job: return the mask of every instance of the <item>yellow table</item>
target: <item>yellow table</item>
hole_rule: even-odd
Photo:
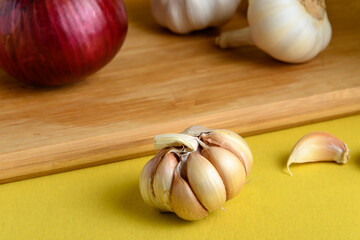
[[[173,214],[162,214],[146,206],[142,200],[138,188],[138,177],[143,166],[152,156],[141,158],[18,182],[0,185],[0,239],[124,239],[300,239],[360,239],[360,115],[264,134],[246,138],[253,152],[254,158],[254,167],[242,192],[234,199],[226,203],[223,210],[215,211],[203,220],[196,222],[187,222],[178,218]],[[299,138],[309,132],[317,130],[328,131],[346,142],[351,151],[351,159],[347,164],[325,163],[300,164],[291,166],[294,176],[290,177],[285,170],[286,161],[292,147]]]

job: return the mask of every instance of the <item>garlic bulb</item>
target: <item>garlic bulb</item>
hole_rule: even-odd
[[[298,63],[305,62],[313,58],[320,52],[327,47],[331,39],[332,31],[325,7],[325,0],[249,0],[248,17],[249,27],[234,31],[221,34],[216,40],[216,44],[223,48],[232,47],[236,47],[247,44],[253,44],[276,59],[286,62],[293,63]]]
[[[350,157],[348,148],[346,144],[336,137],[326,132],[313,132],[306,135],[299,140],[295,145],[291,153],[287,163],[287,168],[291,176],[293,176],[289,168],[292,163],[306,163],[310,162],[331,161],[335,161],[336,163],[343,164],[347,163]]]
[[[169,134],[159,135],[155,137],[155,147],[161,149],[144,167],[140,176],[139,186],[141,195],[146,204],[163,211],[168,211],[173,212],[181,218],[188,220],[198,220],[208,215],[208,212],[221,208],[225,201],[233,198],[240,192],[244,185],[247,174],[250,172],[253,160],[251,151],[247,143],[238,135],[228,130],[213,130],[197,126],[189,128],[180,134]]]
[[[152,13],[157,23],[164,27],[165,27],[176,33],[183,34],[188,33],[192,31],[204,29],[208,27],[215,27],[223,25],[232,18],[241,0],[151,0]]]

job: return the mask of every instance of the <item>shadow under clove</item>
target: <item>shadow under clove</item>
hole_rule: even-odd
[[[103,204],[109,210],[109,214],[115,214],[122,218],[126,217],[129,221],[140,222],[155,228],[180,227],[184,227],[190,224],[193,224],[193,222],[185,221],[176,216],[174,213],[162,213],[146,205],[143,200],[140,194],[138,184],[137,182],[133,182],[125,187],[125,189],[123,185],[113,186],[105,190],[100,196],[102,196],[100,200],[103,201],[99,204]]]

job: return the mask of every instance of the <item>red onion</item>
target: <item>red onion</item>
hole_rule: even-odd
[[[111,61],[120,49],[125,39],[128,25],[126,12],[122,0],[5,0],[0,2],[0,66],[11,75],[24,82],[39,85],[52,86],[65,84],[78,81],[101,68]]]

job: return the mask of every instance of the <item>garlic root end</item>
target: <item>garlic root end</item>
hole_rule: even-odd
[[[336,163],[340,164],[344,164],[347,163],[350,158],[350,151],[346,144],[344,143],[345,150],[341,157],[342,158],[336,159],[335,158]]]

